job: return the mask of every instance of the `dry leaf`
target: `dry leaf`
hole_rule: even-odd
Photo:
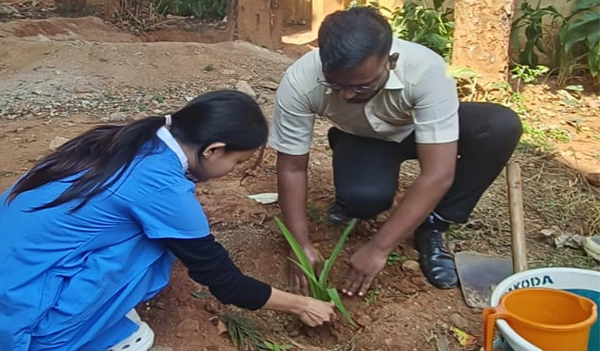
[[[270,204],[274,203],[278,201],[278,193],[262,193],[258,194],[248,195],[248,199],[249,198],[261,204]]]
[[[551,229],[544,229],[540,231],[541,234],[546,237],[551,237],[557,234],[555,230]]]
[[[228,331],[228,329],[226,325],[219,319],[216,328],[217,326],[218,335],[229,332]]]
[[[583,238],[581,235],[573,234],[561,234],[554,239],[554,242],[557,248],[569,247],[570,248],[577,249],[581,249],[582,247],[582,242]]]
[[[475,341],[475,337],[455,327],[451,327],[450,329],[453,333],[457,340],[461,346],[466,347],[471,346]]]

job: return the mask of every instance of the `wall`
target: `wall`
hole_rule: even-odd
[[[326,4],[326,10],[337,9],[342,9],[350,3],[350,0],[285,0],[281,2],[283,10],[283,23],[291,23],[289,22],[299,23],[297,21],[302,20],[306,23],[311,23],[312,19],[312,5],[314,1],[318,11],[322,13],[324,9],[322,4]],[[545,7],[549,5],[556,7],[559,12],[565,14],[569,14],[573,2],[567,2],[567,0],[542,0],[539,7]],[[405,2],[402,0],[378,0],[379,4],[390,9],[401,6]],[[516,0],[515,5],[515,9],[517,12],[523,2],[529,2],[534,8],[537,4],[537,0]],[[449,7],[453,7],[453,0],[445,0],[444,5]],[[433,0],[422,0],[425,4],[432,7]]]

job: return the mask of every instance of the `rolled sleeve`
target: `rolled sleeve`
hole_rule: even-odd
[[[148,197],[138,201],[131,209],[133,217],[137,220],[146,235],[151,239],[163,239],[167,238],[178,239],[193,239],[205,237],[210,234],[209,223],[200,205],[194,195],[194,186],[192,182],[183,182],[166,187],[149,195]]]
[[[441,59],[425,71],[420,80],[414,86],[413,93],[414,101],[413,116],[415,127],[415,139],[417,143],[431,143],[433,144],[457,141],[459,137],[459,120],[458,116],[459,100],[454,79],[446,73],[446,65]]]
[[[268,146],[279,152],[292,155],[303,155],[309,152],[312,140],[315,115],[311,110],[308,94],[301,94],[290,80],[289,74],[286,73],[278,87],[276,94],[276,100],[274,106],[272,123],[270,128]]]

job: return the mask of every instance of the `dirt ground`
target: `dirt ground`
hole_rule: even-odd
[[[214,89],[235,88],[242,81],[250,84],[266,114],[270,113],[277,83],[284,70],[305,48],[289,47],[283,53],[274,53],[239,41],[213,44],[189,42],[145,42],[94,17],[68,19],[55,18],[37,21],[22,19],[0,22],[0,150],[0,189],[4,189],[51,150],[54,138],[71,138],[95,125],[103,123],[121,123],[148,115],[165,113],[179,107],[195,95]],[[178,263],[174,266],[170,285],[155,298],[139,307],[140,313],[156,332],[156,350],[197,351],[236,350],[224,335],[220,335],[210,318],[222,312],[244,315],[269,339],[302,350],[436,350],[436,340],[448,340],[450,350],[477,349],[481,334],[480,311],[466,308],[459,290],[440,291],[430,286],[418,271],[411,270],[407,262],[416,258],[416,252],[408,244],[398,250],[399,262],[391,263],[382,273],[369,294],[363,299],[345,297],[344,302],[360,327],[355,328],[342,321],[330,326],[314,329],[302,327],[295,318],[266,311],[252,313],[221,305],[209,295],[201,299],[191,296],[193,292],[206,289],[192,282]],[[532,266],[553,265],[591,267],[598,266],[579,249],[559,248],[541,231],[572,235],[599,234],[600,198],[596,189],[588,184],[582,174],[600,173],[600,120],[600,99],[592,93],[570,93],[553,88],[550,83],[526,87],[523,93],[529,113],[528,122],[539,127],[533,135],[543,134],[556,150],[556,155],[519,151],[514,155],[523,170],[529,261]],[[244,178],[251,161],[225,178],[198,185],[197,196],[207,212],[214,234],[244,271],[279,288],[288,289],[285,277],[286,245],[271,219],[279,210],[277,204],[261,205],[247,198],[251,194],[276,191],[275,160],[272,151],[267,151],[262,166]],[[473,249],[505,255],[510,254],[508,216],[505,179],[502,174],[480,202],[469,224],[455,228],[452,235],[452,247],[456,250]],[[320,250],[329,253],[342,229],[325,223],[324,213],[333,196],[332,177],[326,137],[328,123],[318,120],[310,163],[309,211],[314,241]],[[344,249],[332,273],[334,285],[343,282],[351,253],[367,241],[374,230],[386,217],[385,213],[376,220],[360,224]],[[478,343],[466,348],[460,346],[450,331],[452,325],[476,337]],[[419,170],[415,163],[407,163],[402,170],[399,194],[408,186]]]

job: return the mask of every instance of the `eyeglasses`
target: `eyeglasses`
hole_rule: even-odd
[[[320,85],[337,91],[346,90],[351,90],[355,93],[358,94],[374,92],[378,88],[373,86],[361,85],[358,86],[354,85],[343,85],[326,81],[326,80],[318,78],[317,81]]]
[[[380,88],[378,83],[384,78],[389,70],[389,66],[390,65],[386,64],[382,72],[374,79],[370,82],[366,84],[358,85],[344,85],[327,81],[326,79],[317,78],[317,83],[323,86],[337,91],[346,90],[350,90],[357,94],[370,93],[377,91]]]

